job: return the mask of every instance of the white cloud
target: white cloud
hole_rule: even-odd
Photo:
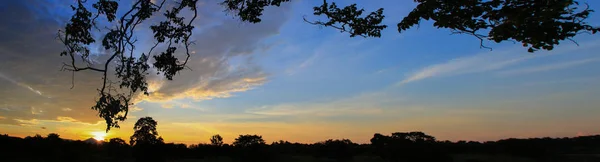
[[[20,83],[12,79],[1,72],[0,73],[0,78],[1,78],[14,84],[27,89],[28,90],[38,95],[43,96],[44,96],[41,91],[35,89],[28,85],[24,83]]]
[[[552,51],[539,51],[533,54],[527,53],[521,48],[499,51],[493,51],[480,54],[472,55],[451,60],[444,63],[431,65],[419,70],[397,83],[396,86],[401,86],[409,83],[431,78],[449,76],[477,73],[480,73],[499,70],[525,62],[532,59],[563,54],[570,54],[580,50],[584,50],[597,47],[600,42],[600,40],[595,40],[582,43],[578,46],[574,45],[561,46]],[[567,63],[559,65],[541,67],[537,69],[530,69],[527,71],[537,71],[552,70],[556,68],[563,68],[566,66],[574,66],[580,64],[591,62],[592,60],[587,61]]]
[[[400,86],[409,83],[425,79],[436,77],[457,75],[473,73],[479,73],[483,72],[496,70],[504,68],[508,66],[513,65],[526,60],[534,57],[531,55],[512,55],[508,53],[485,53],[456,59],[448,61],[444,63],[432,65],[424,68],[409,76],[405,79],[401,81],[396,85]]]
[[[571,68],[574,67],[591,63],[600,61],[600,58],[587,58],[589,59],[584,59],[566,62],[562,62],[546,65],[537,66],[524,68],[520,69],[510,70],[499,72],[498,74],[503,76],[512,75],[519,75],[533,73],[549,71],[561,69]]]

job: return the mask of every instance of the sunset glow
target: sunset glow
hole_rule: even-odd
[[[128,143],[134,133],[136,120],[151,116],[157,123],[156,130],[166,143],[183,143],[188,144],[209,143],[212,135],[219,134],[225,143],[231,144],[239,135],[252,134],[261,135],[267,143],[282,140],[305,143],[321,142],[330,139],[349,139],[357,143],[369,143],[375,133],[388,134],[395,132],[422,131],[441,140],[457,141],[462,140],[484,141],[510,138],[547,137],[566,137],[600,134],[600,54],[600,36],[584,34],[576,37],[577,44],[566,40],[552,51],[540,50],[532,54],[518,42],[496,43],[487,39],[483,42],[469,35],[453,35],[450,30],[433,27],[433,20],[423,22],[423,27],[399,33],[396,25],[417,5],[416,1],[359,1],[330,0],[344,6],[355,3],[367,13],[385,7],[384,24],[388,25],[380,38],[350,37],[349,33],[328,27],[320,28],[305,21],[325,21],[327,17],[313,15],[313,7],[322,5],[323,1],[306,0],[285,2],[281,7],[266,7],[259,23],[245,23],[225,13],[220,1],[198,0],[198,18],[193,24],[189,62],[184,69],[169,79],[152,64],[168,45],[159,45],[153,53],[149,53],[157,41],[150,26],[159,23],[166,17],[159,11],[139,25],[132,36],[138,40],[132,53],[127,47],[127,57],[137,61],[143,54],[148,57],[149,67],[141,79],[146,82],[127,100],[129,105],[124,122],[98,116],[105,114],[114,114],[114,109],[92,109],[102,97],[99,92],[105,84],[116,88],[107,88],[112,96],[122,93],[128,96],[130,86],[118,89],[124,78],[115,75],[123,57],[115,57],[114,62],[105,63],[115,51],[105,49],[102,41],[112,28],[120,25],[108,21],[105,14],[99,14],[98,28],[89,28],[94,42],[88,45],[90,58],[74,65],[105,69],[105,64],[110,72],[105,75],[96,70],[67,71],[64,63],[71,64],[71,57],[61,54],[68,46],[57,40],[58,31],[63,32],[75,12],[71,7],[77,0],[7,0],[0,4],[0,113],[0,134],[23,137],[56,133],[63,139],[101,141],[120,138]],[[119,1],[117,17],[121,16],[139,0]],[[181,61],[186,58],[185,48],[179,43],[173,56]],[[600,0],[579,0],[594,9],[600,9]],[[600,25],[600,11],[589,17],[590,24]],[[173,5],[182,0],[167,0],[165,6]],[[107,125],[119,124],[119,128],[112,128],[107,132]],[[84,6],[90,6],[99,0],[92,0]],[[102,82],[106,76],[111,82]],[[148,94],[143,93],[143,88],[147,88]],[[191,14],[187,9],[182,14]]]
[[[97,131],[99,132],[94,132],[90,133],[94,136],[92,137],[98,141],[104,141],[105,138],[107,134],[105,132]]]

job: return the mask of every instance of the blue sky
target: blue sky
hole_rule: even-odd
[[[169,141],[190,143],[205,142],[212,134],[221,134],[232,140],[236,135],[249,133],[262,134],[267,141],[283,139],[302,142],[314,142],[331,138],[348,138],[356,142],[367,142],[374,133],[388,133],[400,131],[423,131],[444,140],[494,140],[511,137],[572,136],[587,134],[598,134],[600,81],[599,62],[600,39],[594,35],[576,36],[579,46],[566,40],[552,52],[540,51],[532,54],[518,44],[485,42],[492,50],[479,48],[479,39],[464,35],[451,35],[449,30],[432,28],[431,22],[423,22],[420,26],[400,34],[393,26],[416,5],[409,1],[371,1],[358,3],[368,11],[385,6],[387,28],[381,38],[353,38],[334,29],[317,27],[303,22],[303,16],[314,20],[319,18],[311,15],[313,6],[319,6],[318,1],[296,1],[278,9],[268,9],[263,24],[254,25],[240,23],[223,14],[208,1],[200,21],[198,54],[193,72],[182,73],[174,82],[156,81],[156,95],[141,99],[125,125],[130,124],[140,116],[151,116],[159,121],[159,132]],[[102,130],[102,124],[97,124],[92,128],[84,128],[97,121],[87,107],[75,108],[87,113],[74,115],[71,110],[47,115],[43,113],[63,110],[70,103],[53,107],[29,106],[24,103],[13,104],[6,100],[5,105],[7,112],[1,111],[0,120],[11,121],[0,125],[2,129],[18,135],[28,135],[35,132],[63,131],[67,134],[72,133],[60,127],[76,127],[80,131]],[[37,87],[23,75],[36,75],[2,70],[2,82],[20,84],[4,84],[7,92],[11,86],[26,85],[43,93],[44,85]],[[60,23],[66,12],[46,11],[35,8],[33,14],[47,15]],[[7,113],[19,106],[32,112],[25,117]],[[131,125],[112,132],[114,137],[128,137]],[[588,22],[600,26],[600,17],[594,12]],[[600,2],[587,1],[592,9],[600,8]],[[52,80],[44,83],[69,85],[63,80]],[[74,133],[73,138],[85,137],[85,133]],[[60,94],[68,98],[79,93]],[[217,64],[213,71],[211,63]]]

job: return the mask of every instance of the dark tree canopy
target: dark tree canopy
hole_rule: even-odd
[[[493,162],[503,161],[560,162],[599,162],[600,135],[552,138],[548,137],[538,138],[518,139],[512,138],[495,141],[478,142],[474,141],[463,141],[453,142],[449,141],[413,142],[408,139],[433,139],[432,136],[419,132],[395,133],[398,139],[392,139],[392,135],[375,134],[379,139],[386,138],[384,145],[376,144],[358,144],[346,139],[335,139],[314,143],[292,143],[285,141],[279,141],[269,145],[260,145],[260,147],[232,147],[228,145],[217,146],[201,144],[188,147],[184,144],[170,143],[155,145],[138,145],[132,146],[125,144],[122,139],[115,138],[106,143],[90,143],[79,140],[55,140],[52,136],[44,137],[40,136],[21,138],[0,134],[0,143],[1,161],[14,162],[28,161],[35,162],[39,161],[96,162],[105,161],[118,162],[199,161],[267,162],[293,162],[297,161],[346,162],[352,161],[361,162]]]
[[[398,161],[401,159],[408,161],[428,161],[437,162],[448,161],[444,155],[439,153],[441,152],[436,145],[436,141],[435,137],[426,134],[422,132],[396,132],[388,136],[377,133],[373,137],[370,141],[372,146],[376,149],[376,154],[385,159],[388,159],[392,161]]]
[[[161,136],[160,138],[156,129],[157,123],[155,120],[150,117],[143,117],[138,120],[135,124],[133,130],[134,128],[134,133],[130,138],[130,145],[135,146],[135,145],[144,144],[154,145],[155,144],[159,144],[163,143],[163,140]]]
[[[133,96],[139,94],[148,95],[148,69],[153,68],[167,79],[172,80],[177,73],[185,68],[190,56],[189,46],[193,45],[191,38],[194,28],[193,23],[197,16],[197,0],[133,0],[131,6],[119,6],[118,0],[77,0],[72,6],[74,13],[71,19],[59,33],[59,38],[65,47],[60,56],[67,56],[70,60],[63,64],[63,70],[74,72],[85,71],[94,71],[102,74],[103,83],[98,90],[99,96],[92,108],[98,112],[98,116],[106,120],[107,131],[114,127],[119,129],[119,121],[126,120]],[[471,35],[480,40],[483,49],[485,41],[501,42],[508,41],[518,43],[532,52],[539,50],[551,50],[562,41],[569,40],[582,33],[596,34],[600,28],[589,25],[586,20],[593,11],[585,4],[572,0],[413,0],[418,4],[410,13],[396,24],[399,33],[405,32],[424,20],[433,21],[433,27],[449,29],[454,33]],[[303,19],[309,24],[334,28],[340,31],[349,33],[350,37],[360,36],[365,37],[381,37],[381,31],[389,26],[384,23],[384,7],[369,13],[355,4],[341,7],[334,2],[323,0],[322,5],[314,7],[314,15],[323,17],[323,20],[315,20]],[[219,3],[228,11],[244,22],[259,23],[266,7],[277,7],[292,0],[223,0]],[[151,22],[150,28],[153,34],[155,45],[148,51],[136,51],[136,32],[140,24],[154,17],[162,18],[161,22]],[[102,54],[91,53],[90,46],[95,43],[101,44],[108,56],[100,65],[94,57]],[[192,15],[183,16],[182,11],[191,11]],[[184,54],[182,58],[175,55]]]
[[[233,143],[234,146],[239,147],[248,147],[264,145],[266,144],[264,140],[263,141],[262,136],[256,135],[240,135],[238,138],[237,137]]]
[[[219,134],[215,134],[217,135],[213,135],[210,139],[211,144],[216,146],[220,146],[224,144],[223,139]]]
[[[60,135],[59,135],[55,133],[51,133],[47,135],[47,139],[54,140],[61,140]]]
[[[125,142],[126,141],[120,138],[111,138],[108,143],[109,143],[109,145],[121,146],[125,146],[128,144]]]
[[[585,21],[593,10],[586,4],[582,4],[574,0],[480,0],[413,0],[418,4],[404,19],[397,24],[398,31],[401,33],[417,25],[423,20],[432,20],[435,27],[449,29],[456,33],[473,35],[482,41],[481,46],[487,48],[483,44],[484,39],[496,42],[511,41],[520,43],[531,52],[542,49],[551,50],[563,40],[570,39],[583,32],[594,34],[600,30],[600,28],[592,26]],[[365,10],[359,8],[354,4],[340,8],[333,2],[329,3],[327,0],[323,0],[323,4],[314,8],[314,15],[326,17],[325,21],[310,21],[305,19],[308,23],[333,28],[349,33],[351,37],[357,36],[370,37],[381,37],[381,31],[388,27],[382,21],[385,17],[383,13],[384,7],[365,15]],[[260,17],[264,7],[274,3],[277,7],[282,2],[289,2],[289,0],[225,0],[229,11],[236,11],[241,20],[256,23],[261,21]]]

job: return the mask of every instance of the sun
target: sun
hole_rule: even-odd
[[[93,138],[98,141],[104,141],[105,138],[107,134],[105,132],[97,131],[99,132],[94,132],[90,133],[94,136]]]

